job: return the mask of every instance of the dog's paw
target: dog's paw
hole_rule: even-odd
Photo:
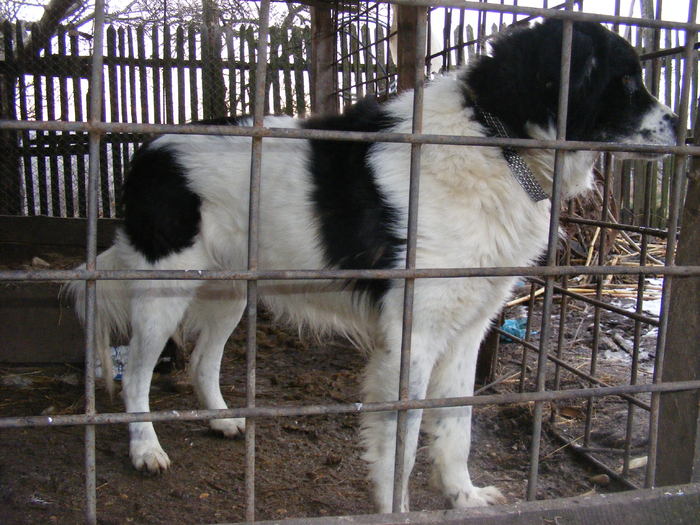
[[[459,491],[448,496],[453,507],[459,509],[482,506],[502,504],[506,503],[506,499],[502,494],[499,489],[494,486],[481,487],[483,488],[473,487],[468,491]]]
[[[226,419],[217,419],[209,421],[211,429],[222,434],[225,438],[234,438],[242,435],[245,431],[245,418],[230,418]]]
[[[130,455],[132,463],[137,470],[141,470],[156,474],[164,471],[168,469],[170,465],[170,460],[168,456],[158,443],[154,443],[151,441],[132,441],[130,445]]]

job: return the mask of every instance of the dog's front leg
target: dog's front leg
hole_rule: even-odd
[[[424,427],[430,438],[429,452],[433,463],[432,484],[442,491],[453,507],[462,508],[501,503],[506,502],[497,487],[476,487],[472,484],[467,465],[470,449],[472,408],[470,406],[427,410],[424,419]],[[428,397],[432,399],[469,396],[473,394],[478,347],[487,323],[483,322],[466,330],[451,342],[445,354],[440,357],[433,370],[428,392]]]
[[[361,433],[365,451],[363,457],[368,463],[369,477],[373,484],[374,497],[378,512],[387,513],[392,511],[397,418],[396,412],[363,413]],[[388,346],[376,349],[371,356],[367,367],[364,384],[364,402],[398,400],[400,357],[400,334],[396,336],[387,338]],[[409,398],[420,399],[425,397],[430,373],[434,360],[428,338],[417,334],[414,329],[411,353],[411,361],[409,387]],[[408,479],[414,464],[422,410],[409,410],[405,439],[404,474],[401,490],[401,512],[409,511],[408,486]]]

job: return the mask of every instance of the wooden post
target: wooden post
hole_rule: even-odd
[[[335,48],[335,32],[333,23],[332,12],[330,8],[312,6],[311,11],[311,61],[310,66],[311,94],[311,109],[312,113],[338,114],[338,100],[336,94],[335,66],[334,62],[336,57]]]
[[[0,164],[0,214],[17,215],[21,214],[21,209],[19,139],[19,132],[14,130],[5,130],[0,132],[0,154],[4,160]],[[13,37],[13,28],[9,21],[5,21],[0,28],[3,34],[4,49],[0,52],[4,57],[4,62],[7,67],[5,71],[0,77],[0,119],[17,120],[16,102],[17,92],[17,67],[14,62],[12,41]]]
[[[659,486],[700,480],[700,396],[695,390],[661,395],[659,426],[660,439],[656,465],[656,475],[655,484]],[[687,277],[674,277],[669,309],[669,320],[662,381],[683,381],[700,379],[700,276]],[[694,157],[692,161],[677,250],[676,265],[700,265],[700,159]],[[699,144],[700,119],[696,113],[695,132],[695,143]]]
[[[417,47],[416,35],[418,20],[420,16],[427,16],[425,8],[400,5],[397,10],[397,21],[398,25],[397,48],[398,92],[414,89],[416,61],[416,45]]]

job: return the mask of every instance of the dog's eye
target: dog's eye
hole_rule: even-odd
[[[626,91],[630,94],[634,93],[638,87],[637,81],[635,77],[631,75],[624,75],[622,78],[622,84]]]

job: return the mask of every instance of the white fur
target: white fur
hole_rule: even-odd
[[[417,267],[440,268],[530,265],[543,251],[548,234],[550,201],[534,203],[517,183],[498,148],[433,145],[422,147],[418,224]],[[179,329],[197,341],[191,363],[191,377],[203,407],[214,409],[226,408],[218,382],[220,360],[226,340],[239,321],[245,306],[245,286],[243,282],[163,281],[101,282],[98,288],[100,352],[104,357],[106,333],[131,334],[131,353],[124,376],[123,395],[128,412],[147,412],[152,369],[167,339]],[[245,269],[247,257],[248,190],[251,142],[250,138],[172,135],[159,138],[149,147],[169,146],[177,151],[192,190],[202,198],[200,233],[192,246],[150,265],[122,236],[98,260],[98,268],[159,269]],[[466,396],[473,393],[477,348],[490,323],[508,297],[515,279],[510,277],[426,279],[416,281],[410,376],[411,399]],[[261,301],[280,317],[318,332],[338,331],[364,347],[370,355],[363,386],[364,402],[397,400],[402,318],[403,282],[394,283],[377,308],[339,281],[260,281]],[[307,170],[310,149],[307,141],[266,138],[263,142],[259,269],[319,269],[325,266],[317,220],[309,197],[311,180]],[[405,472],[412,469],[421,420],[430,439],[429,452],[434,464],[433,481],[456,508],[503,501],[498,489],[473,487],[468,471],[471,407],[426,411],[410,411],[406,441]],[[364,413],[361,434],[379,512],[391,512],[396,415],[391,413]],[[424,133],[483,136],[483,128],[472,119],[472,109],[463,107],[458,81],[449,75],[425,87]],[[372,146],[368,158],[389,204],[400,212],[397,235],[405,237],[408,202],[410,145],[385,143]],[[171,463],[159,443],[151,422],[130,424],[132,464],[150,471],[166,470]],[[594,153],[564,152],[564,194],[569,198],[591,186]],[[533,150],[521,152],[546,190],[551,187],[553,152]],[[389,113],[404,119],[394,131],[410,132],[411,93],[402,95],[388,105]],[[210,425],[230,437],[244,430],[244,420],[213,420]],[[273,127],[295,127],[294,119],[269,117],[264,124]],[[551,138],[553,130],[531,129],[534,138]],[[69,289],[82,305],[81,284],[70,284]],[[407,486],[402,487],[402,510],[408,510]]]

